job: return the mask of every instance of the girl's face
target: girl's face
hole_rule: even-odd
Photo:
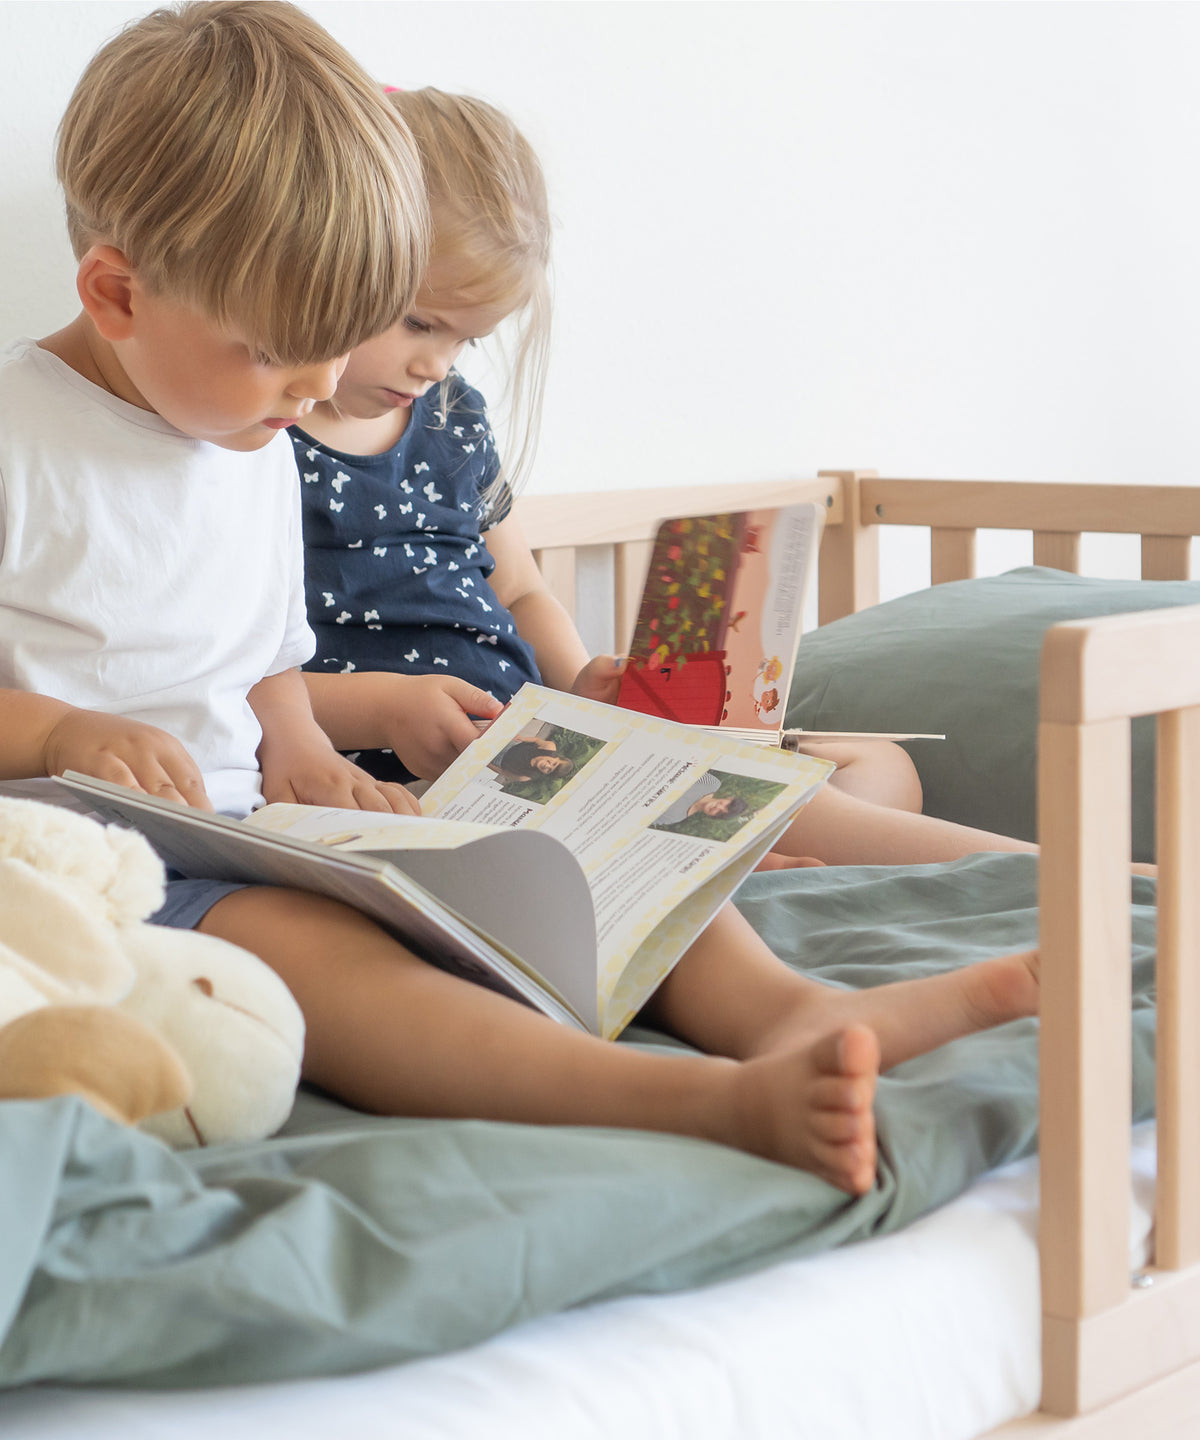
[[[479,303],[455,284],[455,274],[445,262],[432,262],[412,312],[390,330],[354,349],[337,386],[335,405],[338,416],[370,421],[410,407],[415,399],[443,380],[465,346],[490,334],[512,310],[512,305],[497,302]]]

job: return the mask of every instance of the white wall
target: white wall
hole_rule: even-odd
[[[545,159],[557,222],[557,333],[542,450],[532,488],[545,491],[807,475],[824,466],[873,466],[888,474],[1114,480],[1196,479],[1200,122],[1200,6],[1163,4],[581,3],[313,0],[306,6],[383,81],[474,91],[511,109]],[[0,268],[0,331],[44,333],[72,314],[71,271],[49,159],[56,119],[87,56],[142,3],[0,2]]]

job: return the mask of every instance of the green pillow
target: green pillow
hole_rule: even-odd
[[[861,611],[802,637],[785,723],[807,729],[945,732],[947,740],[906,743],[923,783],[925,813],[1023,839],[1036,840],[1036,748],[1040,651],[1046,629],[1058,621],[1200,602],[1200,583],[1093,579],[1031,566],[999,576],[943,584]],[[1154,860],[1153,719],[1146,718],[1133,724],[1133,856],[1140,860]]]

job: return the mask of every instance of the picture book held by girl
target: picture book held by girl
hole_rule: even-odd
[[[808,502],[790,506],[664,520],[657,531],[617,703],[624,708],[690,725],[716,728],[735,738],[794,750],[798,737],[815,740],[944,738],[890,733],[784,731],[784,719],[805,606],[811,594],[824,518],[822,506]]]

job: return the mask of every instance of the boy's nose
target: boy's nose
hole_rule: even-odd
[[[289,391],[299,398],[320,402],[330,399],[335,392],[341,375],[348,361],[348,355],[308,366],[298,372],[289,386]]]

